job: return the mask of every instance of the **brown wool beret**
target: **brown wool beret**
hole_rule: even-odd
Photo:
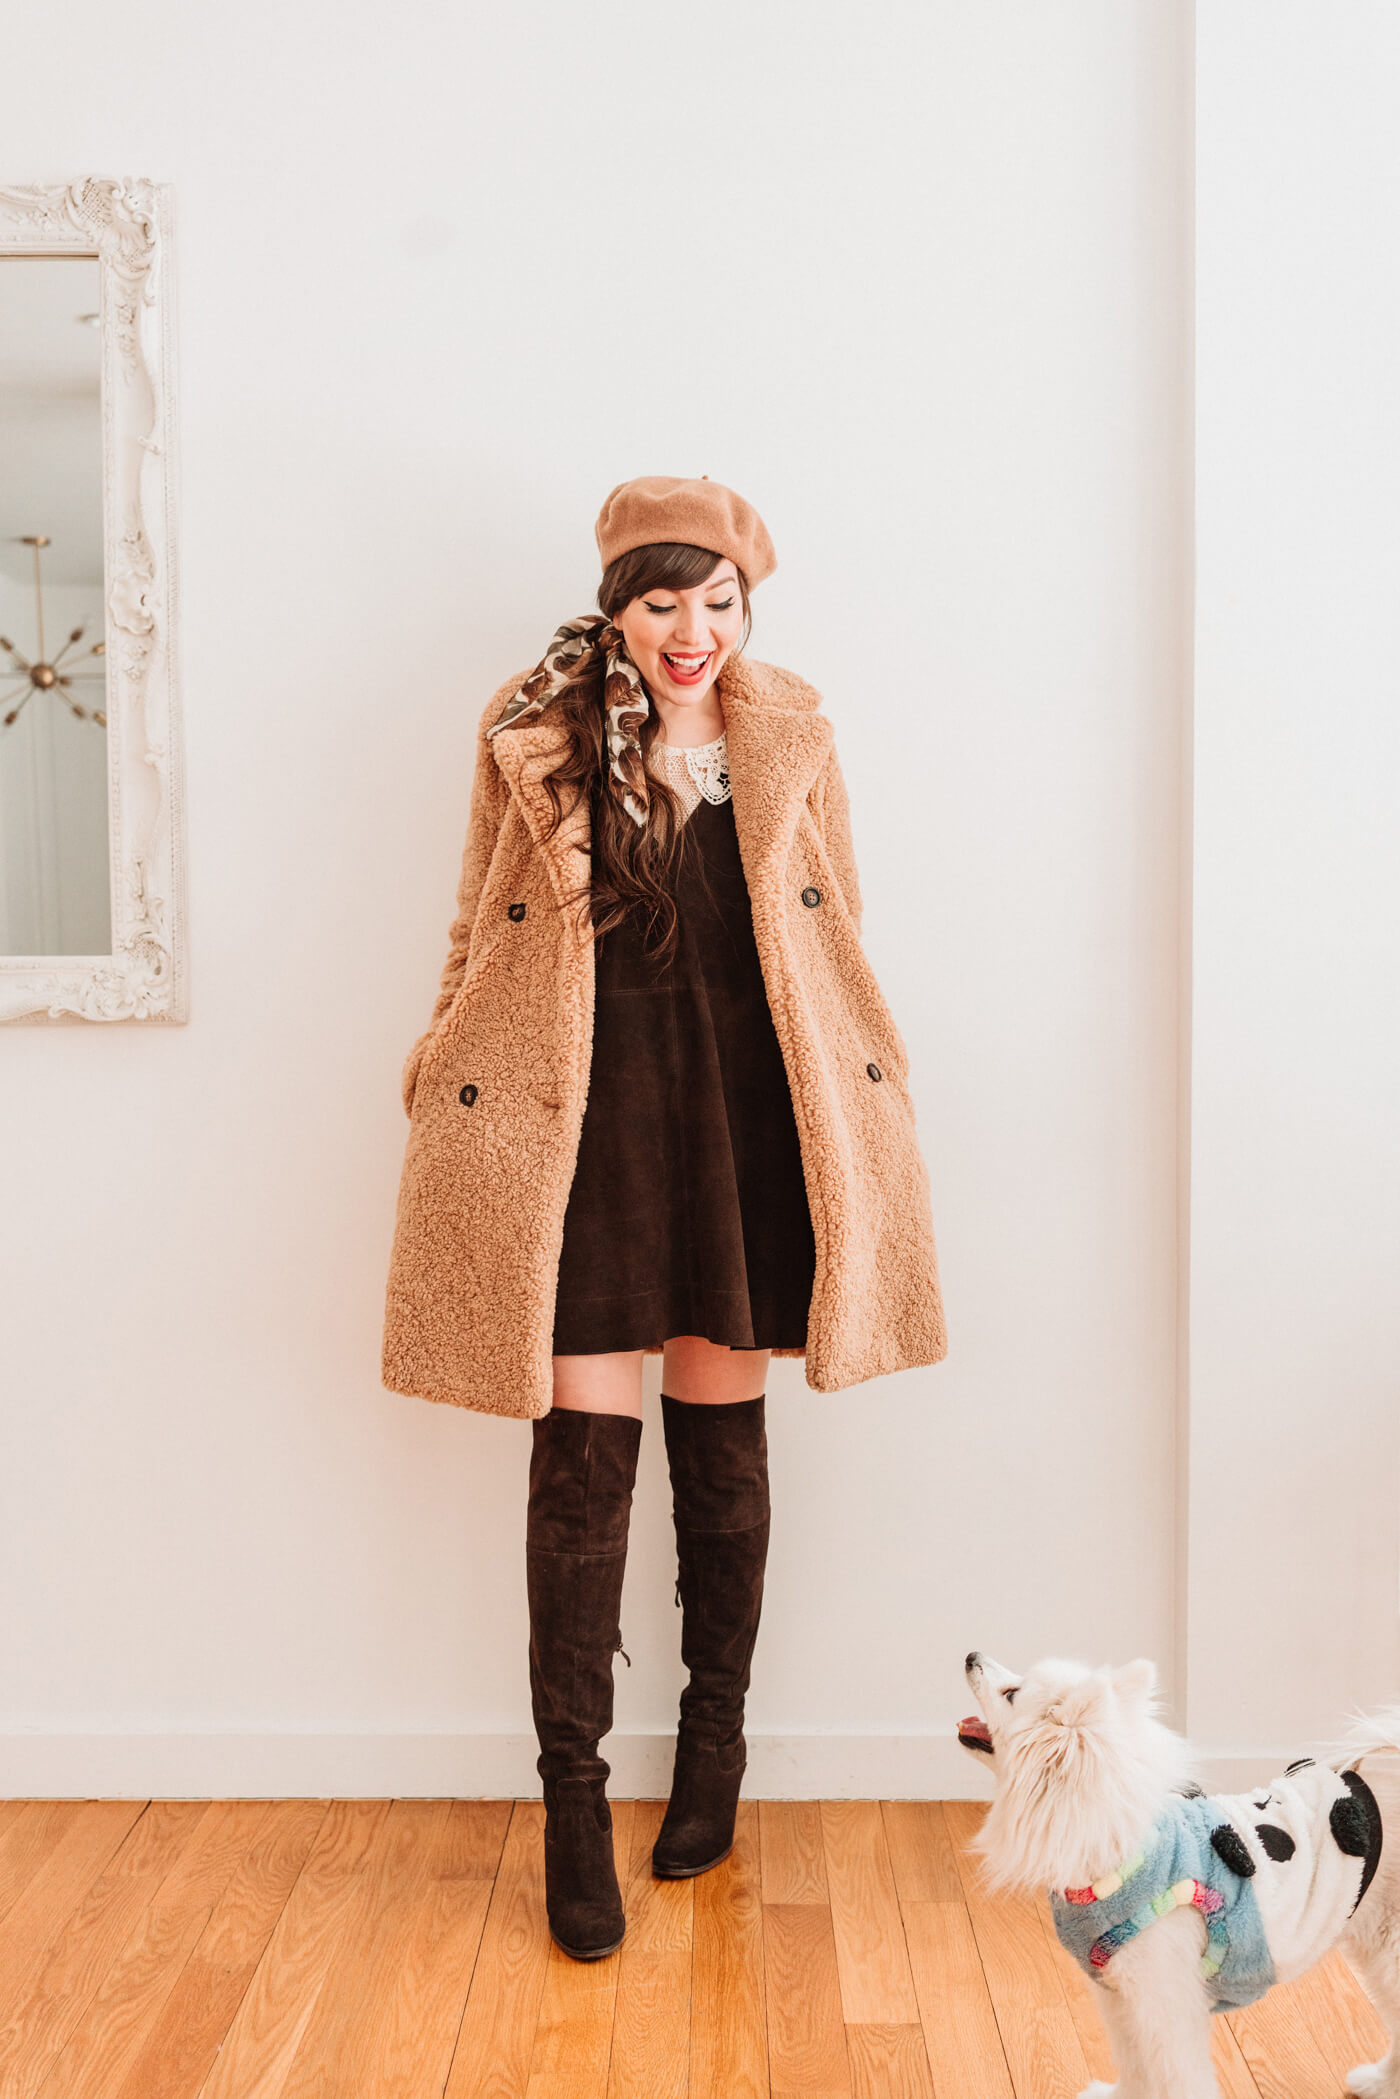
[[[637,478],[615,486],[604,503],[594,530],[604,568],[621,555],[648,544],[677,543],[702,547],[733,560],[751,588],[776,570],[776,556],[767,530],[755,509],[735,492],[705,476],[698,479],[656,475]]]

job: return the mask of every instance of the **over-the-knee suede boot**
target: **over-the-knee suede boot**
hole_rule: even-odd
[[[662,1395],[663,1422],[673,1489],[680,1597],[683,1612],[682,1657],[691,1675],[680,1701],[681,1715],[670,1801],[652,1855],[652,1871],[659,1878],[688,1878],[714,1867],[732,1850],[737,1805],[746,1759],[742,1714],[760,1613],[770,1523],[764,1399],[719,1405],[686,1404]]]
[[[641,1422],[633,1417],[557,1409],[534,1423],[527,1526],[527,1581],[530,1619],[530,1682],[546,1811],[545,1846],[546,1907],[552,1936],[565,1952],[580,1960],[600,1959],[620,1945],[626,1928],[613,1855],[611,1816],[604,1791],[609,1768],[597,1749],[613,1723],[613,1657],[620,1647],[619,1611]]]

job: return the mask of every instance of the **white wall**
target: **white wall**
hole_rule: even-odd
[[[1400,753],[1400,409],[1394,377],[1400,368],[1400,195],[1393,116],[1400,96],[1400,16],[1381,0],[1335,9],[1315,0],[1262,11],[1245,0],[1199,0],[1197,615],[1192,1190],[1189,1718],[1196,1735],[1242,1751],[1334,1729],[1347,1705],[1395,1699],[1400,1690],[1397,1590],[1400,1550]]]
[[[709,472],[754,498],[783,563],[758,597],[754,652],[800,669],[827,693],[854,799],[871,952],[908,1040],[943,1258],[953,1348],[945,1366],[830,1398],[808,1393],[792,1365],[772,1375],[776,1539],[751,1712],[756,1783],[778,1790],[953,1791],[966,1770],[950,1739],[965,1649],[1173,1655],[1181,732],[1187,682],[1187,24],[1173,0],[789,7],[330,6],[63,3],[8,25],[7,180],[140,171],[177,185],[182,430],[181,651],[189,776],[192,1021],[183,1030],[16,1027],[4,1034],[6,1382],[0,1521],[0,1791],[490,1788],[531,1783],[521,1562],[528,1430],[386,1395],[376,1377],[383,1284],[403,1136],[397,1070],[431,1003],[452,908],[474,721],[485,693],[592,596],[594,511],[613,482],[641,471]],[[656,1418],[645,1440],[619,1699],[619,1773],[654,1783],[679,1676]]]

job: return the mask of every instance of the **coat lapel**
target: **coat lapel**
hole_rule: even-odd
[[[490,747],[524,821],[546,865],[549,879],[561,904],[570,904],[587,888],[590,868],[591,832],[588,798],[583,795],[552,832],[552,805],[542,782],[564,754],[568,742],[559,720],[545,715],[539,721],[507,731],[492,740]]]
[[[833,745],[833,725],[817,710],[815,690],[800,680],[766,666],[735,657],[720,672],[720,691],[725,714],[731,786],[741,853],[750,884],[761,871],[785,859],[809,793]]]

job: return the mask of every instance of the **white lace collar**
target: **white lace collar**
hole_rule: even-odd
[[[703,799],[718,806],[731,799],[726,736],[722,734],[711,742],[697,747],[672,747],[663,737],[657,737],[651,747],[650,757],[664,781],[680,799],[688,816]]]

